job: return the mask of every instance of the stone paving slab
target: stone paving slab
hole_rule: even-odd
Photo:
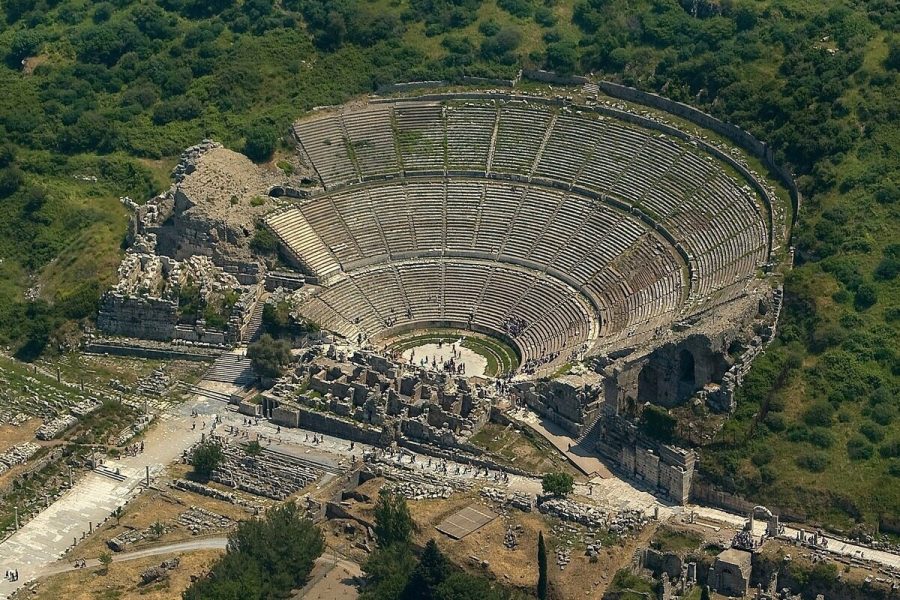
[[[448,517],[436,525],[436,529],[454,539],[459,540],[471,533],[482,527],[496,518],[497,514],[490,510],[482,506],[476,505],[470,505]]]
[[[44,572],[47,567],[63,556],[72,546],[74,541],[80,541],[82,532],[89,532],[91,522],[96,526],[140,492],[146,476],[146,468],[150,467],[151,478],[157,476],[167,465],[180,457],[183,450],[199,439],[201,431],[191,431],[189,418],[171,417],[162,418],[145,439],[145,452],[137,456],[105,461],[103,468],[114,473],[117,468],[125,480],[120,481],[96,471],[88,473],[77,481],[74,486],[0,545],[0,571],[19,569],[19,578],[15,583],[0,578],[0,600],[4,600],[13,592]]]

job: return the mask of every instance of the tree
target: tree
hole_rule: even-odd
[[[277,140],[277,134],[275,129],[267,123],[261,122],[257,122],[246,132],[243,153],[255,162],[263,162],[268,160],[273,154]]]
[[[374,530],[377,545],[381,548],[386,548],[394,544],[409,544],[415,525],[410,514],[405,498],[386,489],[382,489],[379,493],[379,497],[374,510],[375,525]]]
[[[9,56],[10,62],[15,64],[28,57],[37,54],[43,42],[43,37],[38,33],[30,29],[26,29],[17,32],[13,37],[10,46],[10,52]]]
[[[113,511],[112,515],[116,519],[116,523],[117,527],[120,523],[120,520],[123,515],[124,511],[123,506],[119,506]]]
[[[165,527],[158,519],[149,528],[152,535],[157,539],[161,537],[165,532]]]
[[[100,554],[98,559],[102,567],[101,572],[105,574],[108,570],[109,566],[113,560],[110,552],[105,551]]]
[[[222,450],[216,442],[211,441],[207,441],[198,445],[194,450],[191,456],[191,460],[194,474],[203,479],[208,479],[221,462],[223,458]]]
[[[537,594],[539,600],[547,600],[548,596],[548,567],[545,543],[541,530],[538,539],[538,567],[539,571],[538,575]]]
[[[290,589],[303,587],[316,560],[324,549],[324,539],[320,531],[294,502],[289,503],[269,509],[264,519],[254,519],[240,523],[235,531],[229,538],[225,555],[214,564],[209,577],[195,582],[183,594],[184,600],[232,599],[236,600],[253,599],[286,598]]]
[[[547,68],[561,74],[568,75],[574,73],[577,67],[577,53],[575,44],[569,41],[559,41],[548,45],[546,52],[546,64]]]
[[[408,581],[402,597],[406,600],[434,600],[436,596],[436,589],[446,579],[450,572],[450,567],[448,561],[440,551],[435,541],[432,539],[427,542],[419,562]]]
[[[491,583],[488,579],[467,574],[463,572],[459,572],[450,575],[436,588],[434,596],[437,600],[502,600],[506,597],[500,592],[492,587]]]
[[[282,368],[290,362],[291,357],[289,344],[282,340],[275,340],[270,334],[264,334],[259,341],[249,345],[247,354],[255,371],[261,376],[269,378],[276,378],[281,374]]]
[[[544,475],[542,479],[542,489],[545,494],[551,494],[555,496],[565,496],[572,492],[574,484],[573,477],[569,474],[561,472],[551,472]]]
[[[14,166],[0,169],[0,198],[4,198],[10,196],[20,188],[24,181],[24,175],[21,170]]]
[[[263,448],[257,440],[253,440],[244,446],[244,450],[247,455],[252,457],[256,457],[262,452]]]

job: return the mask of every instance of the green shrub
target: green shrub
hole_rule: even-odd
[[[830,403],[820,401],[815,403],[804,412],[803,419],[807,425],[814,426],[831,427],[835,411],[834,407]]]
[[[856,309],[861,311],[866,310],[877,303],[878,299],[878,295],[877,288],[871,284],[866,283],[859,286],[856,291],[854,302],[854,306]]]
[[[274,234],[271,231],[264,227],[258,227],[254,234],[254,235],[250,242],[250,248],[254,251],[260,254],[274,254],[278,247],[278,240]]]
[[[884,430],[876,424],[870,421],[866,421],[860,426],[859,430],[870,442],[875,443],[880,442],[884,437]]]
[[[826,455],[820,452],[805,452],[798,455],[795,460],[796,464],[801,468],[813,473],[821,473],[826,469],[829,463],[828,458]]]
[[[847,454],[851,460],[866,460],[872,457],[874,453],[874,447],[862,436],[858,435],[854,435],[847,441]]]
[[[885,458],[900,458],[900,437],[895,436],[882,444],[879,449],[879,454]]]
[[[890,404],[883,403],[877,405],[872,408],[869,414],[870,418],[878,424],[884,426],[889,425],[894,419],[896,417],[897,409]]]
[[[834,443],[834,435],[828,430],[816,427],[810,430],[808,439],[810,443],[820,448],[826,449],[831,447]]]
[[[275,149],[277,138],[276,129],[269,124],[262,122],[257,122],[246,132],[243,153],[255,162],[265,162],[271,157]]]
[[[785,416],[779,413],[773,413],[771,412],[765,416],[765,424],[772,432],[777,433],[784,431],[787,426]]]
[[[756,467],[761,467],[770,463],[774,457],[774,451],[771,446],[766,445],[756,451],[751,457],[751,461]]]

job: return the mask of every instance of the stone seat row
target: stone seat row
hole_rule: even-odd
[[[425,321],[454,323],[458,325],[482,327],[496,332],[505,332],[504,324],[509,317],[529,324],[518,341],[525,360],[536,359],[540,353],[556,351],[565,346],[584,342],[591,333],[591,310],[575,291],[552,279],[526,270],[473,262],[435,260],[383,265],[355,272],[335,282],[305,303],[300,312],[323,327],[350,337],[361,334],[368,338],[375,338],[385,330]]]

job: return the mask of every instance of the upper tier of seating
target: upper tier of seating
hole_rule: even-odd
[[[308,303],[307,313],[325,327],[347,335],[377,338],[381,332],[428,321],[451,321],[500,331],[511,322],[528,326],[515,337],[526,361],[566,360],[574,349],[595,349],[647,339],[661,328],[736,294],[767,258],[769,241],[765,214],[751,191],[708,155],[657,132],[598,115],[518,101],[425,102],[401,100],[322,114],[295,125],[295,134],[328,192],[270,215],[266,221],[292,259],[316,277],[326,289]]]

